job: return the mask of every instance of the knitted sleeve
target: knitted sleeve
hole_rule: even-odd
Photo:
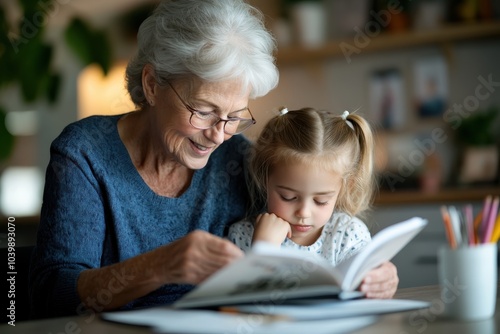
[[[78,155],[65,145],[53,146],[51,150],[51,159],[46,172],[46,183],[44,191],[41,217],[35,250],[31,266],[30,281],[31,312],[33,317],[40,317],[59,316],[78,313],[79,309],[83,306],[77,292],[77,280],[81,272],[86,269],[99,267],[105,235],[104,210],[97,180],[93,177],[89,167],[82,155],[82,161],[78,161]]]

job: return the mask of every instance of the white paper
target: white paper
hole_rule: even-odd
[[[293,305],[245,305],[234,307],[237,311],[248,313],[253,313],[271,315],[278,315],[298,321],[324,319],[328,319],[364,316],[407,311],[417,309],[426,308],[430,306],[429,302],[399,299],[358,299],[360,300],[342,301],[334,301],[324,302],[318,301],[311,303],[310,301],[302,302],[298,301]]]
[[[166,308],[152,308],[143,310],[107,313],[102,314],[103,319],[124,324],[146,326],[150,327],[155,332],[159,333],[222,334],[231,334],[250,333],[257,334],[264,333],[269,334],[278,333],[296,334],[311,333],[317,334],[328,333],[346,333],[373,324],[378,319],[374,316],[367,316],[344,319],[325,319],[306,321],[275,320],[268,316],[256,314],[247,314],[243,315],[222,313],[214,311],[192,310],[174,310]]]

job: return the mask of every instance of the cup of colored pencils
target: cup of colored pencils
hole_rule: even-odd
[[[480,211],[474,216],[472,205],[467,204],[460,210],[454,206],[442,206],[441,211],[448,244],[440,248],[438,252],[438,275],[442,298],[445,305],[443,315],[447,317],[463,320],[478,320],[491,318],[495,312],[497,283],[497,243],[500,237],[499,196],[487,196]]]
[[[471,246],[490,243],[497,243],[500,238],[500,216],[498,211],[500,196],[487,196],[484,202],[483,208],[479,212],[474,218],[472,205],[468,204],[463,207],[461,211],[454,206],[442,206],[441,211],[447,238],[449,244],[452,249],[463,246]]]

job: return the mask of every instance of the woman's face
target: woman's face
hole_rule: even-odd
[[[181,164],[191,169],[199,169],[205,166],[212,152],[221,144],[232,136],[224,132],[224,122],[220,122],[211,128],[203,130],[193,127],[189,121],[192,114],[183,103],[194,109],[204,112],[212,112],[223,119],[233,116],[234,112],[248,107],[249,92],[242,93],[241,84],[236,81],[228,81],[213,83],[206,82],[199,80],[188,81],[172,81],[171,86],[167,84],[163,86],[157,85],[154,96],[153,117],[153,125],[161,139],[162,147],[168,157],[172,158]],[[178,97],[175,91],[180,95]]]

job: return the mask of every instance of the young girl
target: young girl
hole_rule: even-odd
[[[357,217],[369,207],[374,187],[373,154],[374,139],[368,123],[359,115],[350,115],[347,111],[340,115],[308,108],[290,111],[284,108],[279,115],[270,120],[263,130],[253,149],[249,168],[255,203],[267,201],[267,212],[259,215],[254,222],[244,221],[233,224],[229,231],[229,239],[246,252],[255,241],[265,241],[286,248],[293,248],[317,253],[333,264],[336,265],[357,253],[370,242],[371,238],[367,226]],[[360,288],[368,297],[389,298],[395,293],[398,281],[395,266],[391,263],[387,263],[367,274]]]

